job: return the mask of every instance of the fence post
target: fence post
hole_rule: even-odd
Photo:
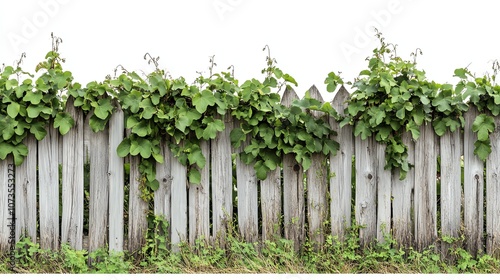
[[[260,181],[261,193],[262,230],[262,240],[271,240],[278,236],[281,234],[280,221],[282,213],[281,208],[282,203],[281,182],[281,170],[279,166],[274,170],[269,172],[268,177],[264,180]]]
[[[37,143],[36,138],[29,133],[24,142],[28,149],[28,154],[24,161],[20,166],[16,167],[16,196],[16,241],[19,241],[22,236],[30,237],[32,242],[36,242],[37,238]]]
[[[500,164],[499,166],[500,158],[500,119],[497,115],[495,118],[495,131],[490,136],[492,151],[486,162],[486,231],[487,235],[486,240],[486,253],[495,257],[500,257]]]
[[[89,133],[89,139],[90,147],[89,151],[90,175],[89,187],[90,191],[89,212],[89,246],[88,251],[91,252],[103,247],[106,245],[108,229],[109,189],[109,180],[106,180],[108,176],[109,160],[109,126],[106,126],[104,130],[96,133],[89,129],[84,130]],[[84,125],[89,126],[89,122]]]
[[[83,232],[83,217],[84,171],[84,161],[83,124],[83,112],[73,106],[73,97],[69,97],[66,104],[66,111],[71,115],[75,122],[75,126],[65,135],[62,138],[63,149],[62,176],[62,208],[61,243],[68,242],[71,247],[77,250],[82,250]]]
[[[352,159],[354,152],[354,147],[352,127],[349,125],[342,127],[337,123],[333,117],[330,117],[330,124],[333,130],[337,132],[337,136],[331,138],[336,139],[340,145],[339,150],[336,156],[330,155],[330,188],[331,204],[330,202],[331,222],[331,230],[333,236],[338,236],[340,240],[344,240],[346,234],[346,230],[351,226],[352,181]],[[332,106],[340,116],[344,116],[344,111],[347,106],[347,101],[349,98],[349,93],[343,85],[336,94],[332,102]]]
[[[305,211],[304,182],[303,178],[304,174],[302,166],[296,161],[295,156],[291,154],[283,155],[283,186],[284,226],[285,238],[293,241],[295,250],[298,251],[305,240]],[[293,89],[287,88],[284,93],[282,99],[282,104],[289,107],[295,99],[299,98]]]
[[[173,156],[169,148],[166,140],[163,140],[160,144],[161,153],[164,157],[164,161],[162,164],[158,163],[156,165],[156,178],[159,183],[159,188],[155,191],[154,198],[154,214],[163,218],[168,223],[168,227],[167,232],[160,231],[156,233],[160,234],[165,235],[165,240],[171,241],[170,233],[171,225],[171,217],[172,207],[171,200],[172,180],[173,180],[171,168],[171,160],[177,160]],[[171,242],[167,242],[167,249],[170,243]]]
[[[210,182],[210,141],[201,140],[200,146],[202,153],[206,159],[206,166],[200,170],[201,176],[200,184],[189,184],[189,238],[191,245],[195,244],[196,239],[203,238],[207,242],[210,236]]]
[[[464,214],[465,236],[467,250],[474,256],[479,252],[483,250],[483,242],[482,238],[483,230],[483,201],[484,179],[484,163],[478,157],[474,155],[474,143],[478,137],[472,130],[472,125],[477,115],[480,115],[477,109],[472,105],[464,115],[465,120],[464,139]]]
[[[188,185],[187,178],[187,167],[181,164],[178,159],[172,156],[171,161],[172,182],[171,189],[171,214],[172,212],[171,221],[171,230],[170,237],[171,235],[172,252],[179,252],[180,249],[178,245],[183,241],[186,241],[188,237],[187,233],[188,225],[188,204],[187,189]],[[183,142],[178,144],[182,146]]]
[[[109,195],[109,251],[114,251],[119,252],[123,251],[124,235],[124,177],[124,159],[117,154],[117,146],[123,141],[124,135],[124,115],[121,107],[117,104],[116,110],[112,115],[109,121],[109,149],[108,153],[109,161],[108,173]]]
[[[138,253],[146,242],[145,237],[148,225],[147,220],[148,203],[141,198],[141,192],[139,187],[140,183],[141,175],[139,171],[140,160],[141,160],[139,156],[130,156],[130,185],[129,200],[128,223],[128,251],[135,255]]]
[[[417,178],[414,192],[415,194],[415,240],[417,250],[422,250],[434,243],[437,238],[437,191],[436,186],[437,164],[437,159],[435,135],[431,123],[426,123],[421,128],[421,134],[415,145],[415,178]]]
[[[236,162],[237,192],[238,196],[238,224],[240,233],[246,242],[254,242],[258,240],[258,203],[257,180],[255,171],[252,164],[248,165],[241,160],[239,155],[246,146],[250,144],[250,137],[248,134],[246,139],[236,151],[237,155]],[[239,127],[240,123],[235,120],[235,127]]]
[[[223,247],[225,246],[225,239],[228,229],[228,220],[232,220],[233,208],[233,200],[232,195],[233,189],[232,176],[232,150],[230,138],[230,133],[233,127],[233,118],[227,114],[223,116],[218,116],[225,122],[225,130],[221,132],[217,133],[217,137],[212,142],[211,148],[212,192],[212,210],[213,220],[212,233],[214,238],[219,241],[219,245]]]
[[[392,170],[385,170],[385,154],[386,146],[385,144],[375,143],[377,159],[376,157],[376,164],[377,168],[376,172],[377,176],[377,223],[377,241],[381,243],[385,241],[385,235],[391,233],[391,204],[392,198],[391,194],[392,180]]]

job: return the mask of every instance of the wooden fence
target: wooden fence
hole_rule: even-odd
[[[466,126],[463,132],[448,133],[438,138],[429,124],[423,126],[419,140],[414,142],[408,134],[403,137],[409,148],[409,159],[414,165],[405,180],[399,180],[399,174],[384,169],[384,147],[372,139],[364,140],[354,137],[351,126],[341,127],[332,119],[328,120],[338,133],[336,140],[341,144],[337,156],[314,155],[311,167],[305,173],[292,154],[284,156],[282,168],[270,173],[266,180],[259,182],[253,169],[236,159],[236,183],[233,182],[233,162],[230,155],[239,151],[232,148],[229,135],[234,120],[224,118],[227,129],[214,140],[202,143],[202,149],[208,163],[202,171],[201,185],[192,185],[186,179],[186,168],[173,157],[167,147],[163,147],[165,162],[157,165],[157,178],[161,185],[155,194],[153,212],[165,217],[170,226],[167,235],[175,252],[183,239],[190,242],[203,237],[210,241],[224,242],[230,220],[234,222],[242,236],[249,242],[283,237],[294,241],[297,250],[306,239],[314,241],[319,247],[325,240],[325,234],[331,234],[343,239],[354,215],[356,223],[365,226],[359,230],[361,245],[383,240],[385,234],[391,234],[402,246],[412,246],[421,249],[436,242],[441,235],[456,237],[462,234],[466,237],[464,247],[473,254],[483,251],[496,254],[500,246],[500,128],[492,136],[492,152],[485,164],[473,154],[475,135],[470,128],[477,112],[473,107],[466,115]],[[38,143],[33,137],[27,140],[29,155],[21,166],[15,168],[16,226],[16,240],[25,235],[40,243],[42,248],[58,249],[61,243],[68,242],[73,248],[93,250],[104,246],[116,251],[137,251],[144,243],[148,225],[146,215],[150,205],[139,198],[138,179],[138,158],[123,159],[116,155],[116,149],[125,134],[123,111],[114,113],[106,131],[98,133],[91,132],[82,113],[69,106],[68,112],[76,119],[76,126],[65,136],[58,136],[57,131],[49,129],[47,137]],[[7,196],[8,167],[12,160],[0,161],[0,253],[9,249],[8,209]],[[130,180],[128,209],[124,209],[124,160],[130,162]],[[90,164],[89,206],[84,208],[84,164],[87,159]],[[349,93],[342,87],[332,102],[334,108],[341,112]],[[286,90],[282,102],[289,105],[297,96],[293,90]],[[88,237],[83,234],[84,212],[88,210]],[[310,89],[311,97],[323,100],[315,86]],[[128,232],[123,231],[128,222]],[[496,118],[497,127],[500,122],[500,118]]]

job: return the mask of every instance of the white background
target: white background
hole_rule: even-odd
[[[11,66],[23,51],[28,55],[22,67],[31,72],[51,48],[50,32],[62,38],[60,52],[66,60],[65,69],[74,73],[75,80],[83,84],[93,80],[103,80],[119,63],[129,70],[150,72],[153,68],[142,58],[146,52],[160,57],[160,68],[167,69],[174,77],[183,76],[191,83],[199,71],[207,72],[210,56],[215,55],[217,66],[216,71],[225,71],[228,66],[235,65],[235,75],[242,83],[245,79],[262,77],[260,71],[265,65],[266,52],[261,51],[268,44],[281,69],[295,78],[299,84],[297,91],[300,97],[314,83],[327,99],[333,97],[327,93],[323,81],[330,71],[341,71],[343,79],[351,82],[367,64],[365,60],[377,45],[373,30],[374,25],[380,29],[387,41],[398,45],[398,55],[411,60],[409,54],[421,47],[424,56],[418,56],[418,66],[427,72],[427,77],[440,83],[453,82],[453,69],[470,65],[469,69],[479,75],[491,70],[492,61],[500,57],[498,5],[496,1],[479,0],[471,1],[393,0],[346,0],[342,1],[310,0],[306,1],[286,0],[92,0],[81,1],[61,0],[24,0],[20,1],[2,1],[0,5],[0,62]]]

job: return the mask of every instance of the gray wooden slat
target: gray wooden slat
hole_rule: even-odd
[[[336,156],[330,155],[330,191],[331,201],[330,205],[331,221],[331,230],[333,236],[338,236],[340,240],[344,240],[347,228],[351,226],[352,181],[352,158],[354,154],[354,141],[352,127],[349,125],[342,127],[332,118],[330,118],[330,124],[332,128],[339,135],[332,137],[339,142],[340,146]],[[336,94],[332,102],[332,107],[342,116],[344,111],[347,106],[346,102],[349,97],[349,92],[342,86]]]
[[[19,241],[22,236],[29,237],[34,243],[37,239],[37,141],[33,135],[29,134],[24,142],[28,149],[28,154],[24,161],[20,166],[16,167],[16,207],[16,232],[16,241]]]
[[[188,237],[187,235],[188,223],[188,215],[187,178],[187,167],[181,164],[177,158],[172,158],[171,161],[172,178],[171,199],[171,236],[172,252],[179,252],[179,245],[182,241],[186,241]]]
[[[258,226],[258,203],[257,180],[255,171],[252,164],[248,165],[246,164],[240,159],[239,154],[250,142],[250,137],[248,136],[246,141],[235,151],[238,155],[236,161],[237,194],[238,198],[237,202],[238,210],[238,222],[239,232],[246,242],[254,242],[258,240],[259,227]],[[239,126],[239,122],[235,122],[235,126]]]
[[[375,158],[377,154],[376,151],[376,144],[373,136],[363,141],[359,136],[355,138],[355,153],[356,179],[355,202],[356,223],[365,227],[359,230],[360,245],[364,247],[374,241],[377,235],[377,221],[376,217],[377,205],[376,206],[377,198],[376,194],[377,184],[377,179]]]
[[[189,239],[191,244],[193,245],[197,239],[202,239],[208,242],[210,235],[210,217],[209,213],[210,205],[210,141],[201,141],[200,146],[202,152],[206,159],[206,164],[204,168],[200,170],[201,176],[201,180],[200,184],[190,184],[189,189]]]
[[[268,177],[264,180],[260,181],[261,191],[261,202],[262,224],[262,240],[273,240],[280,237],[281,233],[281,227],[280,222],[282,213],[281,209],[282,203],[281,178],[281,169],[278,167],[277,169],[268,173]]]
[[[415,184],[415,168],[411,168],[404,180],[400,180],[400,174],[399,170],[394,172],[392,182],[392,190],[391,190],[393,199],[392,204],[393,230],[393,236],[396,241],[398,246],[409,248],[413,245],[414,236],[412,231],[413,227],[412,215],[413,203],[413,191]],[[410,163],[414,163],[415,155],[414,156],[415,148],[415,144],[410,133],[406,131],[402,136],[403,143],[408,146],[408,160]]]
[[[443,236],[459,237],[459,233],[461,224],[461,196],[462,192],[461,179],[461,131],[456,131],[452,133],[448,132],[440,137],[440,154],[441,158],[440,169],[441,195],[440,193],[441,217],[441,231]],[[442,242],[441,247],[441,251],[445,257],[449,256],[448,251],[449,247],[446,242]]]
[[[437,164],[437,157],[434,131],[431,124],[424,124],[421,128],[421,134],[415,145],[415,176],[416,180],[414,192],[415,196],[415,242],[417,250],[423,250],[436,241],[437,237],[437,190],[436,186]]]
[[[104,248],[108,239],[109,182],[108,178],[109,158],[109,131],[107,126],[104,130],[96,133],[90,130],[84,130],[91,134],[88,136],[91,149],[89,150],[90,172],[90,179],[89,184],[90,190],[89,213],[89,253],[100,248]]]
[[[230,139],[230,135],[233,125],[232,117],[228,116],[221,117],[223,118],[225,125],[225,130],[217,134],[217,136],[211,143],[211,156],[212,200],[212,213],[213,217],[212,234],[217,240],[221,246],[225,246],[224,240],[227,233],[228,219],[231,220],[233,213],[233,202],[232,195],[233,189],[232,176],[232,161],[231,157],[232,151]]]
[[[466,248],[472,255],[476,256],[478,252],[483,251],[483,211],[483,200],[484,182],[483,178],[484,174],[483,168],[484,164],[478,157],[474,155],[474,143],[477,138],[476,133],[472,132],[472,124],[479,113],[475,107],[471,106],[468,111],[464,115],[465,122],[464,137],[464,220],[465,232]]]
[[[161,153],[164,158],[164,163],[161,164],[159,163],[156,164],[156,178],[159,183],[159,188],[155,191],[154,198],[154,214],[163,218],[167,222],[169,227],[166,232],[159,232],[159,234],[165,234],[166,240],[170,241],[171,210],[171,188],[172,184],[171,161],[172,159],[176,160],[172,155],[167,143],[162,141],[161,146]],[[167,242],[167,249],[168,247],[170,242]]]
[[[109,149],[108,153],[109,159],[108,177],[109,187],[109,250],[119,252],[123,251],[124,241],[124,180],[125,176],[124,169],[124,159],[118,156],[116,151],[118,146],[122,141],[124,137],[124,115],[122,109],[117,105],[116,109],[109,121]]]
[[[73,99],[71,96],[67,102],[66,112],[71,115],[75,122],[74,126],[62,139],[63,150],[62,179],[62,206],[61,243],[68,243],[73,248],[77,250],[82,250],[83,233],[84,174],[83,131],[83,113],[80,109],[76,109],[73,105]]]
[[[145,236],[148,226],[147,219],[148,203],[141,198],[141,191],[139,185],[140,185],[141,175],[139,171],[140,160],[141,160],[139,156],[130,157],[130,185],[129,200],[128,223],[128,250],[130,253],[137,254],[141,249],[145,243]]]
[[[492,151],[486,162],[486,254],[499,258],[500,254],[500,163],[500,118],[495,116],[495,131],[490,136]]]
[[[283,186],[284,228],[285,238],[293,241],[295,251],[298,251],[305,240],[305,204],[303,170],[302,166],[296,162],[295,155],[289,154],[283,156]],[[295,100],[299,98],[293,89],[287,88],[284,93],[281,101],[284,106],[291,106],[293,100]]]
[[[385,241],[385,235],[391,234],[391,207],[392,195],[391,191],[392,183],[392,175],[391,170],[384,170],[385,162],[385,155],[386,145],[378,143],[376,143],[376,151],[377,157],[376,161],[377,169],[377,217],[377,241],[381,243]]]
[[[306,172],[307,202],[307,210],[309,226],[309,238],[316,243],[317,248],[323,244],[325,239],[324,233],[325,233],[324,223],[327,219],[328,214],[327,191],[328,186],[327,175],[326,156],[318,153],[312,155],[310,168]],[[321,95],[315,86],[312,86],[309,91],[311,97],[322,102],[324,101]],[[314,111],[310,113],[317,118],[324,118],[324,114],[321,112],[316,112]]]
[[[46,249],[57,250],[59,246],[59,238],[60,234],[59,227],[59,135],[57,130],[53,128],[52,124],[47,128],[47,134],[44,139],[38,142],[38,160],[39,192],[40,237],[40,245],[42,249]]]

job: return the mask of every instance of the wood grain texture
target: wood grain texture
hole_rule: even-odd
[[[208,211],[210,208],[210,141],[201,141],[200,146],[201,150],[207,161],[205,167],[200,170],[201,176],[200,184],[189,184],[189,240],[192,245],[194,245],[197,239],[202,239],[208,241],[210,237],[210,212]]]
[[[171,192],[171,236],[172,252],[179,252],[179,244],[183,241],[187,241],[188,235],[187,236],[188,224],[188,217],[187,176],[187,167],[181,164],[177,158],[171,158],[172,183]]]
[[[124,159],[118,156],[116,151],[118,146],[122,141],[124,137],[124,114],[120,107],[118,106],[109,121],[109,149],[108,153],[109,161],[108,175],[109,191],[109,250],[119,252],[123,251],[124,241],[124,183],[125,176],[124,169]]]
[[[377,177],[377,241],[381,243],[385,242],[385,236],[391,234],[391,210],[392,194],[391,190],[392,184],[392,174],[391,170],[385,170],[385,155],[386,145],[378,143],[375,143],[377,156],[376,161],[377,171],[376,169]]]
[[[496,117],[495,120],[495,131],[490,136],[492,151],[486,162],[486,254],[499,258],[500,254],[500,163],[500,118]]]
[[[163,163],[156,163],[156,178],[159,183],[159,188],[155,191],[154,198],[154,214],[160,217],[167,222],[169,227],[166,232],[161,231],[157,233],[163,235],[164,235],[166,239],[170,241],[171,212],[172,208],[171,200],[172,180],[173,180],[171,166],[171,160],[177,160],[173,156],[168,146],[168,141],[164,141],[160,144],[161,150],[161,154],[163,155],[164,161]],[[170,244],[167,244],[167,248],[168,248]]]
[[[333,236],[338,236],[340,240],[344,240],[346,234],[346,230],[351,226],[352,183],[352,160],[354,153],[354,139],[351,125],[341,126],[336,122],[334,118],[330,117],[330,124],[332,129],[337,132],[337,136],[333,137],[340,145],[337,155],[330,155],[330,191],[331,201],[330,205],[331,221],[331,230]],[[332,107],[342,116],[344,111],[347,106],[346,102],[349,97],[348,91],[342,86],[336,94],[332,102]]]
[[[261,193],[261,202],[262,224],[262,240],[274,240],[281,236],[281,227],[280,222],[282,214],[281,208],[282,204],[281,173],[281,169],[278,167],[277,169],[268,173],[268,177],[264,180],[260,181]]]
[[[140,159],[137,155],[133,157],[130,157],[130,185],[129,200],[128,223],[128,251],[133,254],[137,254],[146,242],[145,237],[148,225],[147,220],[148,203],[141,198],[141,192],[139,187],[141,176],[139,169]]]

